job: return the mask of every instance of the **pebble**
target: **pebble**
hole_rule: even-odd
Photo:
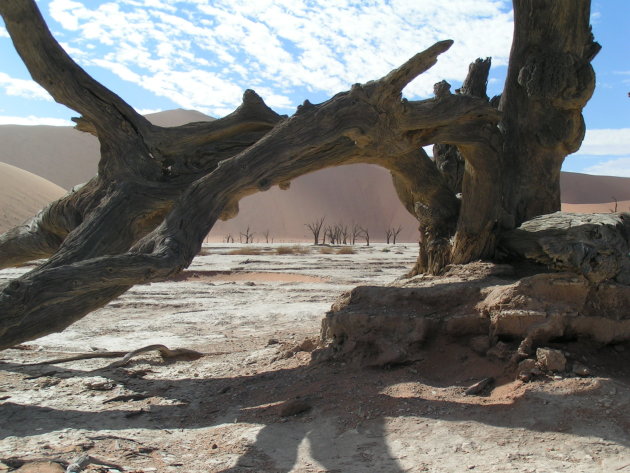
[[[572,368],[572,372],[577,375],[580,376],[589,376],[591,373],[588,367],[583,364],[578,362],[574,362]]]

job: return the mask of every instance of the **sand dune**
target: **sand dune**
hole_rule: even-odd
[[[581,174],[580,173],[564,172],[561,175],[561,191],[563,203],[578,204],[603,204],[607,205],[616,199],[621,205],[622,201],[630,200],[630,178]]]
[[[74,186],[88,181],[96,174],[100,153],[98,140],[92,135],[78,131],[71,127],[42,126],[0,125],[0,162],[4,162],[41,176],[68,190]],[[176,126],[195,121],[208,121],[213,119],[197,111],[178,109],[146,115],[152,123],[161,126]]]
[[[240,202],[240,211],[238,217],[226,222],[218,222],[210,233],[209,241],[222,241],[229,233],[239,242],[239,233],[244,232],[248,225],[256,234],[255,240],[266,241],[262,233],[268,230],[275,241],[311,241],[312,235],[305,225],[321,217],[325,217],[325,225],[343,224],[350,226],[355,223],[368,229],[372,241],[384,241],[386,228],[401,226],[400,241],[417,241],[419,237],[417,221],[404,208],[398,199],[392,184],[389,172],[382,168],[374,165],[348,165],[324,170],[298,178],[293,181],[289,190],[283,191],[275,187],[265,192],[247,197]]]
[[[0,162],[0,234],[21,223],[33,216],[50,202],[63,196],[66,192],[63,188],[39,176],[19,168]]]
[[[304,224],[324,216],[328,225],[342,223],[350,226],[354,223],[367,227],[373,240],[383,241],[387,227],[401,225],[404,229],[399,236],[401,241],[418,241],[417,224],[398,201],[388,172],[376,166],[368,165],[353,165],[324,170],[296,179],[289,190],[283,192],[277,188],[243,199],[239,216],[228,222],[219,222],[210,234],[211,241],[221,241],[229,233],[238,241],[239,233],[249,227],[264,241],[263,233],[267,231],[277,241],[308,241],[312,237]],[[40,176],[66,189],[88,180],[96,173],[99,156],[99,142],[92,136],[67,127],[2,125],[0,129],[0,160]],[[561,178],[563,209],[577,212],[608,211],[614,207],[614,200],[618,199],[618,210],[627,210],[630,206],[630,178],[595,176],[573,173],[563,173]],[[152,122],[161,126],[175,126],[196,121],[213,120],[200,112],[178,109],[146,115]]]
[[[623,200],[623,201],[599,203],[584,203],[580,204],[562,203],[562,210],[567,212],[584,213],[607,213],[615,211],[615,207],[618,212],[630,212],[630,200]]]

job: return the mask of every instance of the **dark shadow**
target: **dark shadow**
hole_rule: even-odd
[[[578,417],[574,415],[575,406],[583,401],[586,392],[561,393],[531,392],[509,404],[469,402],[463,395],[456,403],[419,394],[409,397],[396,397],[384,393],[388,387],[419,381],[434,387],[461,386],[462,390],[473,381],[464,377],[454,382],[431,381],[431,373],[417,373],[420,365],[398,367],[387,370],[356,369],[336,364],[328,364],[262,372],[251,376],[192,379],[153,379],[133,378],[123,369],[92,371],[73,370],[56,366],[28,366],[0,362],[0,370],[34,375],[45,371],[49,377],[70,378],[100,375],[120,383],[130,390],[160,399],[172,400],[170,405],[153,404],[144,412],[129,402],[103,404],[95,399],[94,409],[104,409],[99,411],[62,410],[5,401],[0,406],[1,438],[27,436],[64,429],[117,430],[140,428],[161,431],[172,429],[209,427],[235,421],[263,425],[254,442],[249,445],[236,466],[223,471],[233,473],[242,471],[289,472],[295,464],[300,448],[309,448],[311,456],[330,472],[348,471],[359,459],[373,471],[403,472],[385,442],[387,419],[403,416],[448,421],[472,421],[498,427],[519,428],[541,432],[565,432],[584,437],[592,436],[630,447],[629,423],[626,418],[628,405],[613,406],[620,414],[608,415],[605,422],[597,408],[583,410]],[[281,417],[281,404],[296,397],[309,403],[311,410],[292,417]],[[627,373],[620,379],[605,380],[596,388],[598,392],[615,386],[629,389]],[[567,420],[559,424],[556,420],[560,411]]]

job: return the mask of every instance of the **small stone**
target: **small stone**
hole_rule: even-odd
[[[278,339],[272,338],[268,340],[267,345],[268,346],[275,345],[279,343]]]
[[[488,377],[474,384],[465,390],[464,393],[466,395],[477,395],[483,391],[489,386],[494,383],[494,377]]]
[[[591,373],[588,367],[578,362],[574,362],[572,368],[572,372],[577,375],[580,376],[589,376]]]
[[[113,390],[116,386],[116,384],[112,382],[107,380],[108,381],[101,381],[87,382],[86,384],[86,388],[90,390],[99,391],[108,391]]]
[[[547,371],[556,372],[564,371],[566,367],[566,359],[562,352],[558,350],[547,348],[538,348],[536,352],[537,359],[539,366],[543,369]]]
[[[295,399],[285,402],[280,409],[280,417],[286,417],[293,416],[307,411],[312,408],[311,404],[305,400]]]
[[[618,345],[614,345],[614,347],[613,347],[615,351],[620,352],[620,353],[625,351],[625,349],[623,345],[621,344],[616,344]]]
[[[478,336],[472,338],[469,343],[470,348],[475,352],[483,356],[490,348],[490,338],[487,336]]]
[[[528,381],[532,379],[536,375],[541,373],[537,368],[535,360],[531,359],[525,359],[520,362],[518,366],[517,375],[517,379],[524,381]]]

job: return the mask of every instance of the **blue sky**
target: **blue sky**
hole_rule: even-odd
[[[439,39],[455,39],[455,45],[439,59],[438,64],[404,89],[409,99],[430,98],[433,84],[445,78],[456,88],[465,75],[469,63],[478,57],[493,57],[489,94],[501,93],[512,36],[511,2],[500,0],[365,0],[361,1],[345,0],[38,0],[38,4],[56,38],[82,67],[142,113],[178,108],[195,109],[216,117],[229,113],[239,104],[243,89],[253,88],[279,113],[293,114],[295,107],[306,99],[316,104],[357,82],[378,78]],[[588,130],[581,151],[567,158],[563,170],[630,177],[630,61],[625,49],[630,25],[630,0],[592,0],[592,21],[594,33],[603,48],[593,63],[597,76],[597,90],[584,112]],[[0,25],[0,123],[67,125],[76,113],[54,102],[30,77],[13,48],[5,28]]]

